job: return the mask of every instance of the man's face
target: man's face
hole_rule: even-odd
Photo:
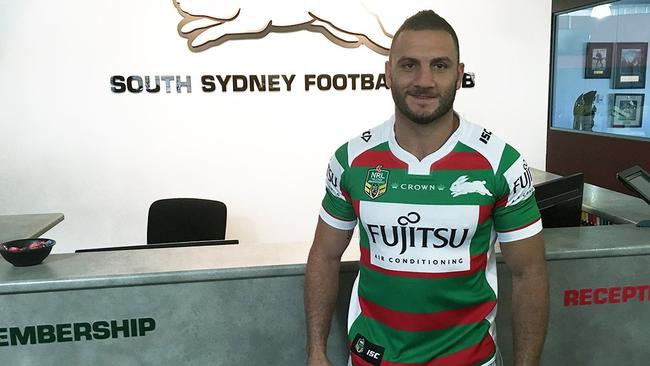
[[[461,85],[462,77],[464,73],[464,65],[459,62],[452,36],[444,31],[425,31],[405,31],[399,34],[391,49],[389,60],[385,66],[387,83],[390,88],[398,113],[417,124],[427,124],[435,121],[446,114],[452,109],[456,91]]]

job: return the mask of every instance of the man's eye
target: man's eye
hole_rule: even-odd
[[[434,68],[439,69],[444,69],[448,68],[448,65],[444,63],[437,63],[433,65]]]
[[[409,70],[415,68],[415,63],[406,63],[402,64],[403,65],[401,66],[405,69]]]

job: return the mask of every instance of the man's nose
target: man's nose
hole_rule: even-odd
[[[431,68],[423,67],[418,70],[416,77],[416,85],[423,87],[435,87],[437,83],[436,80],[435,74]]]

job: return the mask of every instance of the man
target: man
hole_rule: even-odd
[[[495,326],[497,287],[494,243],[499,238],[503,255],[513,274],[513,310],[515,366],[538,365],[544,339],[548,313],[548,286],[540,219],[528,166],[518,152],[486,130],[459,117],[452,109],[456,91],[460,88],[465,66],[459,62],[458,40],[453,28],[433,11],[422,11],[408,19],[395,34],[385,71],[395,104],[395,117],[343,145],[331,159],[327,176],[327,188],[305,274],[305,303],[308,343],[308,366],[331,365],[326,355],[326,342],[337,294],[340,259],[348,244],[357,221],[360,228],[360,271],[352,291],[348,329],[351,365],[432,365],[457,366],[498,364],[499,354],[495,344]]]

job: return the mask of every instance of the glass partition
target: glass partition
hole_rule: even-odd
[[[563,13],[555,14],[554,24],[553,61],[551,108],[551,128],[602,134],[609,134],[650,140],[650,116],[646,72],[648,61],[648,43],[650,39],[650,0],[622,0]]]

